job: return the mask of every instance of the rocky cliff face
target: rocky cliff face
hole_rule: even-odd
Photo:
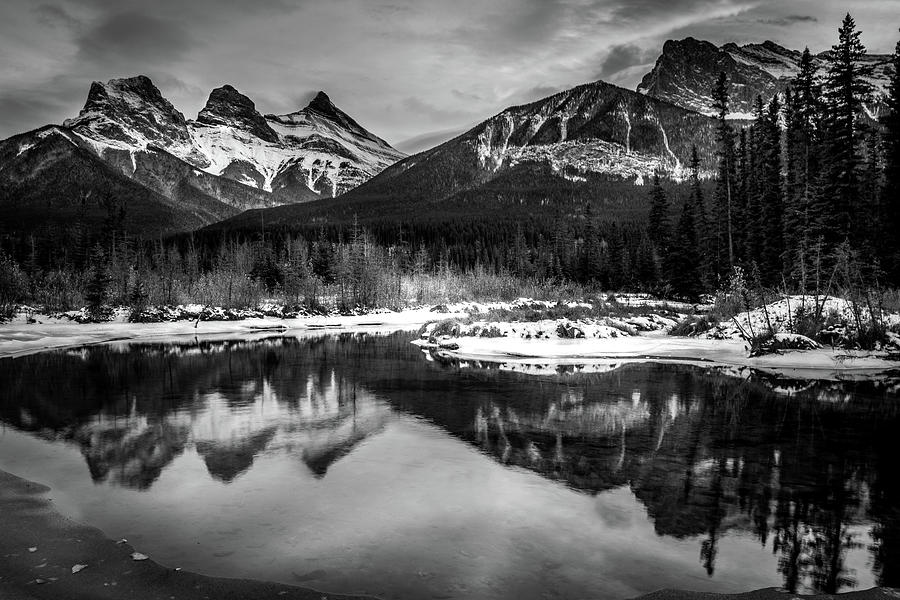
[[[279,141],[278,136],[268,125],[265,119],[256,109],[254,102],[230,85],[225,85],[212,91],[205,106],[200,112],[196,121],[197,126],[219,126],[244,131],[266,142],[275,143]]]
[[[765,101],[786,88],[799,71],[801,52],[785,48],[771,41],[741,46],[731,43],[719,47],[712,43],[688,37],[680,41],[670,40],[663,45],[663,50],[654,67],[642,80],[637,89],[640,93],[709,115],[714,113],[711,91],[720,73],[725,72],[731,84],[731,106],[732,118],[751,118],[756,97],[760,95]],[[868,55],[863,63],[872,69],[870,81],[876,93],[866,108],[874,117],[881,111],[889,80],[889,55]],[[814,55],[814,62],[824,74],[827,53]]]

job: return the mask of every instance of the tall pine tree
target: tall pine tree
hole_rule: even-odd
[[[778,97],[774,96],[769,104],[763,121],[758,124],[761,128],[760,139],[761,214],[762,218],[760,229],[762,240],[759,266],[765,282],[771,284],[781,280],[782,268],[782,255],[784,251],[782,165],[781,130],[779,122],[781,109]]]
[[[668,244],[671,228],[669,212],[669,202],[665,191],[662,186],[659,172],[654,174],[653,182],[650,194],[650,207],[648,231],[651,240],[655,245],[659,254],[665,254]]]
[[[827,149],[823,171],[822,197],[827,204],[827,209],[824,213],[824,236],[827,250],[833,250],[854,234],[853,214],[859,207],[862,194],[859,174],[860,164],[859,150],[863,125],[860,118],[863,103],[869,96],[871,89],[865,78],[871,70],[860,63],[866,52],[853,18],[847,13],[839,30],[839,40],[828,55],[828,70],[823,89],[823,97],[825,102],[824,121],[825,144]]]
[[[674,232],[674,236],[666,261],[667,276],[673,290],[677,295],[694,300],[698,298],[703,291],[701,241],[698,234],[698,206],[702,206],[702,194],[699,177],[700,162],[696,147],[692,147],[691,164],[691,193],[682,206],[682,211]]]
[[[714,217],[716,238],[714,242],[713,269],[715,275],[721,277],[735,265],[734,236],[734,202],[735,158],[735,133],[727,119],[729,111],[729,83],[725,73],[721,72],[714,87],[712,95],[718,123],[716,133],[718,166],[717,173],[717,184],[715,194]]]
[[[900,42],[898,40],[893,58],[893,71],[888,92],[887,112],[883,119],[884,130],[883,139],[884,181],[880,204],[881,222],[883,226],[878,243],[882,249],[882,264],[891,283],[900,286],[900,210]]]

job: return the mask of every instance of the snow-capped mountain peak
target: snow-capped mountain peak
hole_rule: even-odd
[[[158,151],[168,153],[201,172],[230,179],[260,191],[274,193],[270,203],[296,202],[335,196],[360,184],[404,156],[386,142],[365,129],[333,103],[325,92],[319,92],[305,108],[287,115],[262,115],[252,100],[230,84],[213,89],[195,121],[187,120],[146,76],[140,76],[93,83],[84,106],[78,117],[66,121],[65,126],[98,155],[130,177],[140,177],[141,164],[157,161],[160,157],[151,155]],[[154,189],[162,190],[172,185],[153,166]],[[226,200],[227,194],[216,194]]]
[[[227,84],[213,91],[206,106],[200,113],[196,122],[188,122],[194,142],[209,162],[205,170],[268,191],[305,200],[338,195],[356,186],[404,156],[384,141],[369,132],[336,106],[325,93],[320,91],[305,108],[286,115],[261,115],[251,100]]]
[[[165,148],[177,156],[189,156],[193,153],[191,139],[185,118],[162,94],[149,78],[143,75],[128,78],[113,79],[106,83],[93,82],[84,106],[77,117],[65,121],[64,125],[93,145],[100,154],[105,147],[121,150],[144,149],[151,145]]]
[[[257,111],[254,102],[230,85],[227,84],[212,91],[205,106],[200,112],[196,122],[203,125],[231,127],[251,133],[262,140],[274,143],[278,143],[278,136],[268,125],[265,118]]]

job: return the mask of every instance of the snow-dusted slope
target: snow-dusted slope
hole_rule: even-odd
[[[712,43],[688,37],[682,40],[669,40],[663,45],[663,50],[654,67],[642,80],[638,88],[639,92],[705,114],[714,114],[711,92],[720,73],[725,71],[731,83],[732,118],[751,118],[756,95],[761,95],[765,101],[784,90],[799,71],[801,52],[785,48],[771,41],[741,46],[731,43],[718,47]],[[874,97],[867,107],[871,115],[879,115],[888,86],[890,57],[886,55],[868,55],[863,62],[873,70],[869,80],[874,89]],[[814,64],[824,73],[827,52],[813,56]]]
[[[208,172],[231,178],[266,191],[286,193],[297,190],[333,197],[357,186],[404,156],[379,138],[370,133],[333,105],[327,95],[321,91],[305,109],[286,115],[260,115],[248,99],[229,86],[214,91],[197,120],[188,124],[195,145],[210,163],[204,167]],[[232,110],[236,105],[245,108],[239,112]]]
[[[525,106],[512,107],[493,117],[463,136],[477,154],[481,167],[492,171],[526,162],[549,164],[553,171],[575,181],[587,173],[608,175],[642,183],[657,170],[675,179],[683,178],[691,144],[703,148],[713,139],[712,124],[708,118],[603,82],[599,81],[577,87]]]
[[[360,184],[404,156],[384,141],[367,131],[335,106],[322,91],[305,109],[283,116],[261,115],[249,98],[228,85],[215,89],[195,121],[186,120],[145,76],[93,83],[84,108],[78,116],[64,124],[100,156],[130,176],[139,177],[145,162],[152,161],[155,174],[160,172],[158,151],[165,152],[201,172],[235,181],[260,193],[257,202],[242,200],[236,203],[243,208],[335,196]],[[168,187],[155,176],[156,187]],[[221,200],[228,202],[227,192]]]

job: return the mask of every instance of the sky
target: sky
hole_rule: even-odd
[[[633,89],[653,65],[665,40],[691,36],[717,43],[774,41],[788,47],[823,51],[835,43],[840,20],[849,9],[870,52],[891,53],[900,35],[900,0],[222,0],[2,0],[0,7],[0,139],[77,115],[92,81],[146,74],[187,118],[195,118],[213,88],[229,83],[254,100],[260,112],[282,114],[303,108],[319,89],[367,129],[405,151],[424,149],[474,125],[506,107],[535,100],[582,83],[601,79]]]

